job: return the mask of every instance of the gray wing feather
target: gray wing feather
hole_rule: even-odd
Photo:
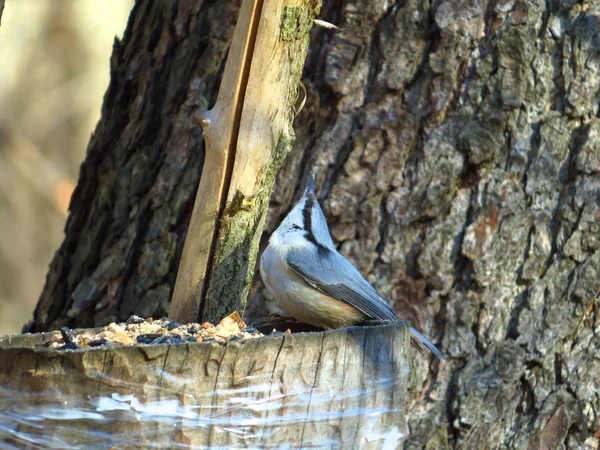
[[[312,254],[298,250],[294,250],[287,254],[286,263],[292,268],[310,284],[321,291],[356,308],[372,319],[395,321],[399,320],[389,305],[351,263],[338,253],[330,251],[318,255],[316,251]]]
[[[389,305],[351,263],[338,253],[330,250],[326,252],[294,250],[289,252],[286,258],[287,264],[312,286],[330,296],[343,301],[356,308],[370,318],[385,321],[400,321]],[[443,355],[428,339],[411,326],[410,331],[417,339],[413,339],[417,346],[423,345],[435,354],[438,358],[443,359]]]

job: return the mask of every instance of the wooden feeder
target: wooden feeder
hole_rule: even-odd
[[[189,447],[212,448],[397,448],[405,432],[404,410],[408,372],[407,352],[409,337],[407,324],[395,324],[375,327],[355,327],[324,332],[273,335],[249,341],[144,345],[71,350],[60,350],[34,346],[50,337],[51,333],[9,336],[0,339],[0,437],[19,448],[32,448],[77,445],[123,448],[146,448],[151,445],[163,448]]]

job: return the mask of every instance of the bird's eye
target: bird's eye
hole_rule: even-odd
[[[299,225],[293,224],[292,227],[293,230],[301,230],[301,227],[297,226]]]

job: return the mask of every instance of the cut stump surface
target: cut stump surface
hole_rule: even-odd
[[[147,345],[60,351],[34,346],[50,337],[50,333],[0,338],[0,384],[3,388],[0,400],[0,438],[19,445],[63,443],[93,445],[144,446],[148,443],[173,448],[177,446],[217,447],[308,448],[382,448],[400,440],[404,431],[404,409],[408,371],[407,351],[409,336],[407,325],[396,324],[376,327],[356,327],[317,333],[277,334],[247,341]]]

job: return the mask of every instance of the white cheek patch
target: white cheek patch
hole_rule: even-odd
[[[283,257],[288,252],[292,250],[312,250],[313,244],[305,238],[303,230],[299,230],[297,231],[291,231],[281,234],[277,232],[272,235],[269,241],[269,246],[276,251]]]

